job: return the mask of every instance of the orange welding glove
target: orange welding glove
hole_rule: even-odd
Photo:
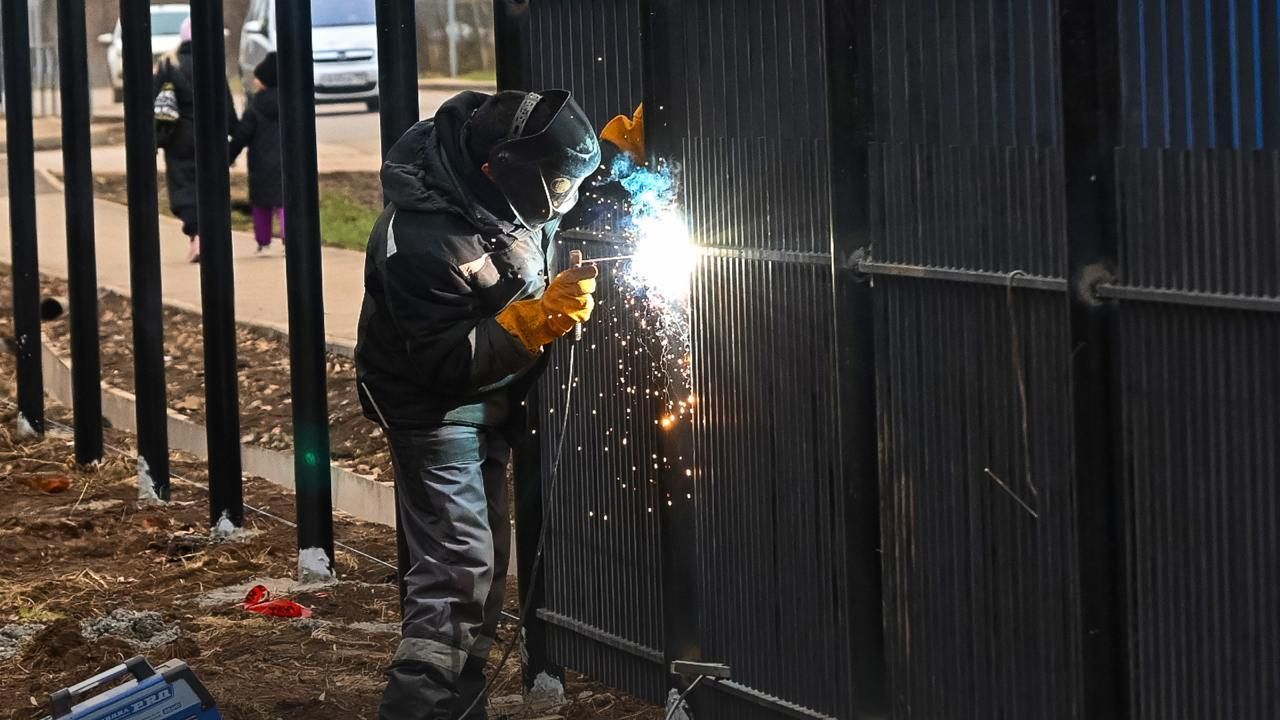
[[[532,352],[538,352],[544,346],[567,333],[578,323],[588,321],[593,308],[598,269],[594,264],[566,270],[555,277],[541,298],[513,302],[497,315],[496,321],[510,334],[518,339]]]
[[[643,103],[636,108],[634,116],[630,118],[624,115],[618,115],[605,125],[600,134],[600,139],[610,143],[622,151],[631,155],[637,163],[643,165],[646,161],[646,152],[644,126]]]

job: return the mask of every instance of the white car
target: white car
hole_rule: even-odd
[[[179,34],[181,26],[190,15],[190,8],[188,4],[162,4],[151,6],[151,19],[153,59],[158,61],[161,56],[177,48],[180,43]],[[123,99],[121,24],[118,19],[113,32],[100,35],[97,40],[107,47],[107,63],[115,101],[120,103]]]
[[[370,111],[378,109],[379,103],[376,17],[374,0],[311,0],[315,95],[317,103],[337,103],[364,102]],[[246,95],[252,95],[254,70],[267,54],[276,48],[276,0],[252,0],[241,34],[239,64]]]

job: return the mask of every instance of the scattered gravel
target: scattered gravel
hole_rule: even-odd
[[[28,624],[11,624],[0,628],[0,660],[6,660],[17,655],[21,650],[23,645],[44,629],[46,625],[35,623]]]
[[[129,643],[140,650],[149,650],[176,640],[180,633],[177,623],[166,623],[160,613],[149,611],[136,611],[123,608],[118,608],[105,617],[83,620],[80,624],[82,633],[86,639],[93,641],[106,636],[115,637]]]

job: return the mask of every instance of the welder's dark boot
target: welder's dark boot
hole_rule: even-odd
[[[454,720],[458,695],[457,681],[451,678],[449,674],[428,663],[417,661],[402,660],[394,663],[385,674],[388,681],[379,710],[379,720]]]
[[[471,656],[467,661],[457,682],[458,696],[458,702],[455,706],[453,717],[463,720],[487,720],[486,708],[487,704],[487,698],[482,698],[479,702],[475,701],[484,691],[487,683],[487,679],[484,672],[486,661]],[[475,707],[467,716],[462,714],[471,706],[475,702]]]

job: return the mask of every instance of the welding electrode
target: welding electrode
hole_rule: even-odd
[[[583,254],[581,250],[571,250],[569,256],[570,266],[573,268],[580,268],[583,263]],[[583,332],[582,323],[578,321],[575,325],[573,332],[573,340],[576,343],[581,341]]]

